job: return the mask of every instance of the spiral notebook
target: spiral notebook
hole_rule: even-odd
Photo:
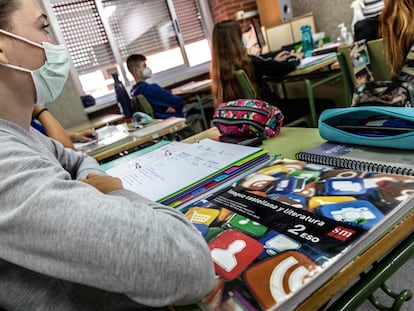
[[[290,311],[295,310],[318,289],[371,246],[400,220],[413,213],[414,177],[391,174],[376,174],[371,172],[349,169],[342,169],[295,160],[279,159],[238,180],[228,187],[185,209],[185,215],[196,227],[208,243],[217,277],[214,289],[199,305],[203,310]]]
[[[316,147],[305,150],[296,154],[296,159],[304,161],[319,164],[333,166],[343,168],[352,169],[382,173],[389,173],[414,176],[414,151],[410,150],[402,150],[383,148],[379,148],[357,145],[338,144],[336,143],[326,142]]]

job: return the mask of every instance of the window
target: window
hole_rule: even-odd
[[[144,54],[147,58],[147,63],[154,73],[177,74],[181,71],[196,67],[210,61],[211,54],[207,37],[207,31],[202,16],[198,0],[54,0],[49,4],[53,14],[59,25],[59,35],[63,38],[68,48],[78,75],[81,86],[84,92],[98,98],[113,93],[113,84],[111,73],[118,72],[121,79],[129,85],[134,80],[127,70],[125,62],[127,57],[131,54]],[[49,1],[44,1],[45,7]]]

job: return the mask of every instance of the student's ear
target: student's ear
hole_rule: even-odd
[[[6,53],[2,42],[0,39],[0,64],[8,64],[9,62],[7,55],[7,53]]]

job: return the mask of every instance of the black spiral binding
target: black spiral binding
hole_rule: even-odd
[[[333,157],[329,156],[322,156],[305,152],[300,152],[296,154],[296,158],[302,161],[335,167],[349,169],[379,173],[406,175],[414,176],[414,169],[394,166],[364,161],[353,160],[344,158]]]

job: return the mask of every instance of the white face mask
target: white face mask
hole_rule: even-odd
[[[39,104],[49,103],[55,100],[61,92],[68,77],[70,67],[69,58],[69,54],[66,48],[62,45],[54,45],[47,42],[43,42],[42,45],[14,34],[1,29],[0,28],[0,33],[7,35],[19,40],[23,41],[40,48],[44,49],[46,57],[45,64],[36,70],[31,70],[10,64],[1,64],[4,66],[21,71],[30,73],[32,77],[35,86],[37,98],[36,103]]]
[[[244,48],[247,48],[247,44],[248,44],[247,40],[243,35],[242,37],[242,44]]]
[[[152,71],[149,67],[145,67],[143,70],[142,75],[144,79],[148,79],[152,77]]]

